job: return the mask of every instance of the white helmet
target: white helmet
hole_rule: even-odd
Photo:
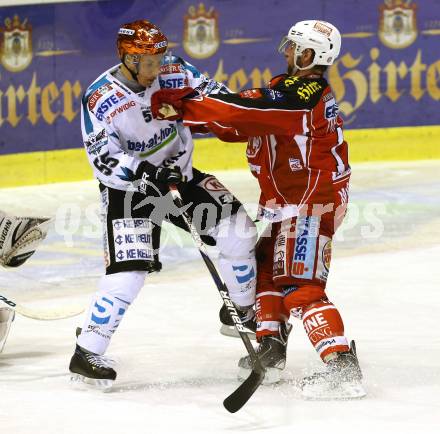
[[[284,37],[279,46],[278,51],[282,54],[290,42],[296,43],[294,60],[295,66],[301,70],[309,69],[316,65],[332,65],[339,54],[341,46],[341,35],[337,28],[328,22],[316,20],[300,21],[290,28],[288,34]],[[301,68],[297,64],[297,59],[306,48],[314,49],[315,55],[313,61],[309,66]]]

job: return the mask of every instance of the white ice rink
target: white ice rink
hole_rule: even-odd
[[[241,340],[220,336],[217,316],[221,301],[208,273],[188,237],[171,231],[165,236],[162,273],[148,276],[144,289],[131,307],[114,337],[108,353],[118,360],[118,378],[111,393],[74,390],[69,384],[68,364],[75,344],[75,327],[81,323],[80,317],[50,322],[41,322],[17,316],[4,351],[0,356],[0,434],[10,434],[223,433],[355,434],[362,433],[440,433],[440,333],[439,329],[440,285],[440,162],[366,164],[354,166],[350,212],[336,239],[327,293],[342,312],[348,337],[356,340],[368,395],[364,400],[339,402],[315,402],[301,400],[297,382],[306,372],[322,367],[321,363],[306,338],[301,323],[295,320],[288,350],[288,363],[282,384],[274,387],[261,386],[241,411],[231,416],[222,406],[222,400],[237,387],[236,362],[245,351]],[[102,269],[101,241],[99,237],[98,196],[95,181],[0,190],[0,208],[8,213],[57,216],[51,232],[39,251],[22,267],[16,270],[0,270],[0,291],[28,307],[87,304]],[[252,210],[257,199],[257,190],[247,171],[218,173],[219,178]]]

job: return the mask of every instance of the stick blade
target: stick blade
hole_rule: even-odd
[[[264,380],[265,374],[264,370],[259,371],[253,370],[252,371],[248,378],[230,395],[224,400],[223,405],[230,413],[234,413],[241,409],[246,403],[254,393]]]

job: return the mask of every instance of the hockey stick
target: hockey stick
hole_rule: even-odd
[[[80,314],[84,311],[83,307],[64,308],[56,309],[35,309],[29,308],[15,302],[0,294],[0,306],[4,305],[8,307],[16,312],[21,315],[32,319],[46,321],[56,320],[69,318]]]
[[[234,305],[230,298],[228,290],[224,282],[217,271],[213,263],[206,252],[206,248],[199,234],[193,224],[191,218],[186,211],[183,211],[184,204],[176,185],[170,185],[170,191],[174,202],[182,211],[182,216],[189,230],[190,234],[204,261],[214,281],[231,318],[234,323],[235,327],[243,342],[252,361],[253,368],[249,377],[230,395],[223,402],[224,406],[229,412],[234,413],[241,409],[261,384],[265,376],[266,371],[258,357],[242,324],[240,318]]]

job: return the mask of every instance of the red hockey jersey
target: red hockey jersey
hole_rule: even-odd
[[[272,79],[269,88],[258,88],[246,90],[238,94],[222,94],[201,96],[183,100],[183,121],[188,126],[205,125],[220,138],[229,141],[246,138],[248,142],[246,153],[250,169],[257,178],[261,189],[259,217],[275,221],[279,221],[303,213],[312,214],[312,206],[333,204],[334,209],[348,200],[348,179],[350,175],[350,168],[348,162],[348,147],[343,137],[342,128],[343,123],[338,114],[338,107],[331,89],[325,78],[317,75],[302,77],[280,75]]]

